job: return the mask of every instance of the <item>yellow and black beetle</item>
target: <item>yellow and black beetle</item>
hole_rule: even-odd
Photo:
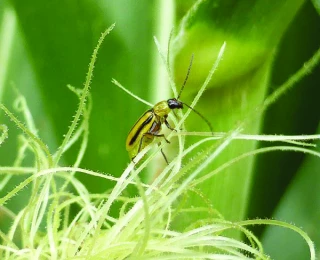
[[[132,128],[129,133],[126,142],[126,150],[128,151],[130,159],[133,160],[139,152],[147,146],[152,143],[155,137],[159,137],[163,138],[168,143],[170,143],[163,134],[159,134],[163,123],[171,130],[177,131],[171,127],[167,120],[168,114],[175,109],[182,109],[184,105],[191,109],[201,117],[207,123],[209,127],[211,132],[213,132],[210,122],[206,119],[198,112],[188,105],[180,101],[179,98],[186,83],[191,69],[193,58],[193,54],[190,63],[186,77],[177,98],[173,98],[163,101],[161,101],[154,105],[154,107],[146,111],[138,120]],[[168,165],[168,161],[161,148],[161,152]]]

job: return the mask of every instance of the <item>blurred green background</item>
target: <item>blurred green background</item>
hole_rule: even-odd
[[[195,1],[177,1],[165,8],[163,2],[142,0],[138,1],[119,0],[115,1],[37,1],[0,0],[0,101],[21,117],[12,107],[16,95],[12,86],[17,87],[26,98],[35,120],[40,135],[52,152],[56,150],[69,126],[78,104],[77,97],[66,88],[67,84],[82,88],[92,52],[102,31],[115,22],[117,27],[106,38],[99,53],[91,88],[93,108],[90,120],[90,131],[89,144],[81,167],[119,176],[129,162],[125,146],[125,139],[130,128],[147,107],[111,84],[111,79],[115,78],[124,86],[139,96],[153,102],[156,91],[153,76],[157,51],[152,36],[162,37],[160,33],[165,20],[174,18],[176,26]],[[232,111],[238,111],[234,107],[223,102],[231,92],[236,92],[234,82],[246,74],[246,68],[261,63],[262,71],[253,82],[266,80],[266,84],[256,87],[252,84],[246,90],[249,94],[260,88],[259,95],[249,108],[253,108],[303,65],[320,46],[320,17],[310,1],[270,1],[229,1],[207,1],[207,6],[202,6],[187,26],[189,39],[182,39],[185,46],[175,51],[176,59],[175,65],[177,85],[181,85],[191,53],[195,52],[194,77],[190,79],[191,85],[199,87],[197,75],[203,83],[209,69],[201,69],[201,62],[210,64],[214,61],[217,50],[212,54],[197,54],[199,41],[203,39],[215,46],[219,46],[226,40],[225,63],[221,64],[221,72],[213,80],[213,86],[199,103],[199,109],[203,114],[208,115],[216,130],[228,131],[240,117],[232,118]],[[276,152],[255,157],[242,169],[246,172],[243,178],[249,178],[243,186],[245,193],[241,201],[235,202],[241,209],[241,214],[233,216],[231,211],[226,213],[227,219],[275,217],[303,228],[320,247],[320,209],[320,161],[305,154]],[[320,133],[319,122],[320,71],[319,66],[281,98],[255,124],[252,133],[275,134],[309,134]],[[306,259],[307,248],[302,239],[278,228],[259,227],[254,229],[266,244],[266,252],[276,259]],[[0,122],[9,126],[9,137],[0,148],[0,166],[10,166],[14,161],[18,145],[17,136],[21,132],[0,111]],[[103,192],[113,187],[113,183],[80,174],[78,177],[91,192]],[[14,177],[0,190],[0,195],[5,194],[25,177]],[[7,206],[15,210],[24,206],[23,193],[11,200]],[[77,145],[64,156],[64,165],[72,165],[75,160]],[[227,195],[233,189],[219,180],[214,181]],[[231,114],[230,124],[224,125],[223,121],[227,113]],[[9,225],[0,219],[1,229],[6,230]],[[262,143],[249,145],[248,149],[266,145]],[[187,91],[186,100],[191,99],[193,89]],[[229,173],[227,182],[232,182],[234,177]],[[34,159],[26,157],[25,166]],[[244,101],[240,100],[238,106],[242,106]],[[218,208],[223,214],[223,207]],[[221,198],[229,198],[223,194]]]

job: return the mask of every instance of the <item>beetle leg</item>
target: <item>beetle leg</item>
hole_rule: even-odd
[[[152,134],[153,136],[158,137],[163,137],[166,142],[169,143],[170,143],[170,141],[166,139],[165,135],[163,134]]]
[[[147,136],[160,137],[164,138],[164,140],[168,143],[170,143],[170,141],[166,139],[165,135],[161,134],[145,133],[142,137],[139,144],[138,153],[141,151],[142,144],[143,140],[143,138]],[[167,164],[169,165],[169,163],[166,156],[163,151],[162,148],[160,150]],[[135,163],[133,159],[136,157],[134,157],[133,156],[132,161],[135,165]],[[161,144],[162,143],[158,143],[159,147]]]
[[[147,136],[154,137],[160,137],[164,138],[164,140],[168,143],[170,143],[170,141],[166,139],[165,135],[163,134],[158,134],[148,133],[144,133],[141,139],[139,144],[138,153],[141,151],[143,140],[143,138]]]
[[[164,121],[166,125],[170,130],[178,132],[177,131],[177,130],[171,127],[171,126],[167,120],[165,118],[165,121]]]
[[[167,164],[169,165],[169,163],[166,156],[163,151],[162,148],[160,150]],[[162,143],[158,143],[158,146],[162,145],[160,144]]]
[[[135,163],[134,158],[137,156],[135,156],[131,158],[131,162],[132,161],[134,165],[136,165],[136,161]]]
[[[166,124],[167,128],[173,131],[177,131],[176,132],[178,131],[172,127],[171,126],[167,120],[167,115],[164,120],[165,124]],[[178,115],[176,114],[174,110],[171,111],[174,113],[175,117],[179,119]],[[182,130],[182,128],[179,129]]]
[[[146,134],[143,134],[143,135],[140,140],[138,151],[138,154],[141,150],[142,144],[143,138],[144,138]]]

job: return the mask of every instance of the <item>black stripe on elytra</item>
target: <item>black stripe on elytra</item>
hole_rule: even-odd
[[[153,111],[151,110],[150,110],[145,113],[152,112],[152,113],[140,126],[133,137],[132,138],[129,143],[129,145],[132,145],[136,140],[138,136],[144,127],[151,121],[154,116]]]

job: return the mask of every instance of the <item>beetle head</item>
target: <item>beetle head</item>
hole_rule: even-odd
[[[183,107],[183,103],[175,98],[171,98],[173,99],[168,99],[167,102],[170,109],[182,109]]]

